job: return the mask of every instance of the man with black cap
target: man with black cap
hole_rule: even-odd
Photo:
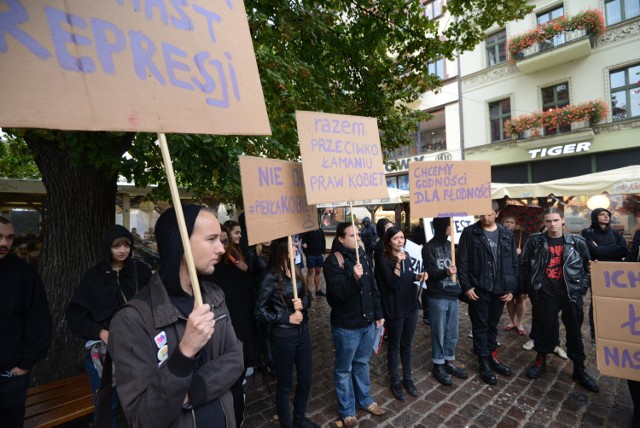
[[[195,308],[192,287],[174,209],[170,207],[157,221],[155,230],[160,258],[159,270],[154,274],[148,286],[117,313],[111,323],[111,332],[108,346],[116,368],[118,395],[129,425],[133,427],[169,426],[174,427],[193,426],[236,427],[231,387],[243,371],[242,343],[237,339],[229,318],[223,291],[211,282],[199,281],[204,305]],[[183,207],[193,260],[199,277],[212,274],[224,250],[220,237],[220,225],[213,211],[199,206],[189,205]]]
[[[621,233],[611,227],[610,222],[612,217],[611,212],[604,208],[595,208],[591,214],[591,226],[582,230],[581,235],[586,240],[590,255],[592,260],[621,262],[629,253],[629,250]],[[589,309],[589,321],[592,344],[595,344],[595,328],[593,318],[593,303],[591,302]]]

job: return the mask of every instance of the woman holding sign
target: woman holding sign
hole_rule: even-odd
[[[280,238],[272,242],[267,271],[260,284],[255,309],[256,318],[260,321],[271,325],[271,344],[277,379],[276,396],[276,405],[281,427],[306,427],[310,428],[319,426],[304,417],[311,387],[312,373],[312,351],[308,323],[308,309],[311,304],[310,294],[306,292],[303,276],[299,268],[295,267],[296,286],[298,298],[294,298],[292,278],[289,262],[287,239]],[[294,399],[294,415],[292,424],[289,408],[289,399],[293,381],[293,369],[295,365],[297,374],[297,383]]]
[[[391,390],[396,399],[404,402],[406,397],[402,388],[398,372],[398,356],[400,355],[403,371],[403,377],[402,384],[410,395],[416,397],[418,392],[412,380],[411,359],[411,346],[417,323],[418,309],[418,287],[414,281],[419,281],[428,278],[426,272],[418,273],[414,272],[409,254],[404,251],[405,238],[403,232],[399,228],[391,227],[384,234],[384,252],[376,266],[376,274],[389,336],[387,357],[388,361],[388,372],[391,379]]]

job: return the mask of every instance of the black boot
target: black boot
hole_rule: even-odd
[[[405,402],[404,401],[406,400],[406,396],[404,392],[400,383],[400,382],[396,381],[391,384],[390,388],[392,393],[397,400]]]
[[[446,372],[443,364],[434,364],[433,367],[432,373],[435,379],[442,384],[446,386],[448,386],[452,385],[452,381],[451,378],[447,372]]]
[[[496,385],[497,381],[496,377],[492,370],[490,365],[489,358],[485,357],[480,357],[480,376],[482,380],[486,383],[492,385]]]
[[[455,364],[451,361],[446,361],[444,367],[445,371],[449,374],[456,377],[463,379],[467,379],[468,375],[467,371],[460,367],[455,366]]]
[[[411,379],[403,379],[402,383],[407,391],[411,396],[416,397],[419,395],[418,391],[415,386],[415,385]]]
[[[573,379],[579,383],[584,387],[589,390],[593,392],[598,392],[599,388],[596,382],[592,377],[588,375],[585,369],[584,363],[574,362]]]
[[[502,363],[499,359],[496,350],[491,352],[489,360],[491,367],[499,374],[503,376],[510,376],[512,372],[509,367]]]
[[[546,372],[546,354],[538,352],[534,364],[528,369],[526,374],[528,378],[535,379],[539,379],[542,374]]]

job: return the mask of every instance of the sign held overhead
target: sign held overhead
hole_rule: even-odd
[[[308,205],[305,189],[302,167],[300,163],[256,157],[241,156],[239,159],[242,184],[243,199],[249,245],[251,245],[320,228],[319,227],[316,207]]]
[[[411,211],[412,217],[439,217],[464,216],[491,212],[491,174],[489,161],[453,161],[439,162],[412,162],[409,167],[409,180]]]
[[[388,196],[377,123],[375,118],[302,111],[296,111],[296,116],[307,196],[310,203],[326,203],[370,199],[387,198]]]
[[[271,134],[243,1],[239,0],[208,2],[130,0],[54,0],[45,1],[10,0],[0,10],[0,90],[4,96],[0,108],[0,125],[4,127],[25,127],[59,129],[262,135]]]

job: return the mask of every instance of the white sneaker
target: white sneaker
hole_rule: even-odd
[[[529,351],[533,349],[534,347],[534,342],[533,340],[529,340],[529,341],[525,343],[522,347],[525,350]]]
[[[557,345],[554,349],[554,353],[558,355],[560,358],[564,359],[568,359],[568,356],[566,352],[562,347],[558,346]]]
[[[254,373],[254,368],[252,367],[248,367],[245,373],[245,378],[252,376]]]
[[[473,338],[473,334],[471,330],[468,335],[469,338]]]

